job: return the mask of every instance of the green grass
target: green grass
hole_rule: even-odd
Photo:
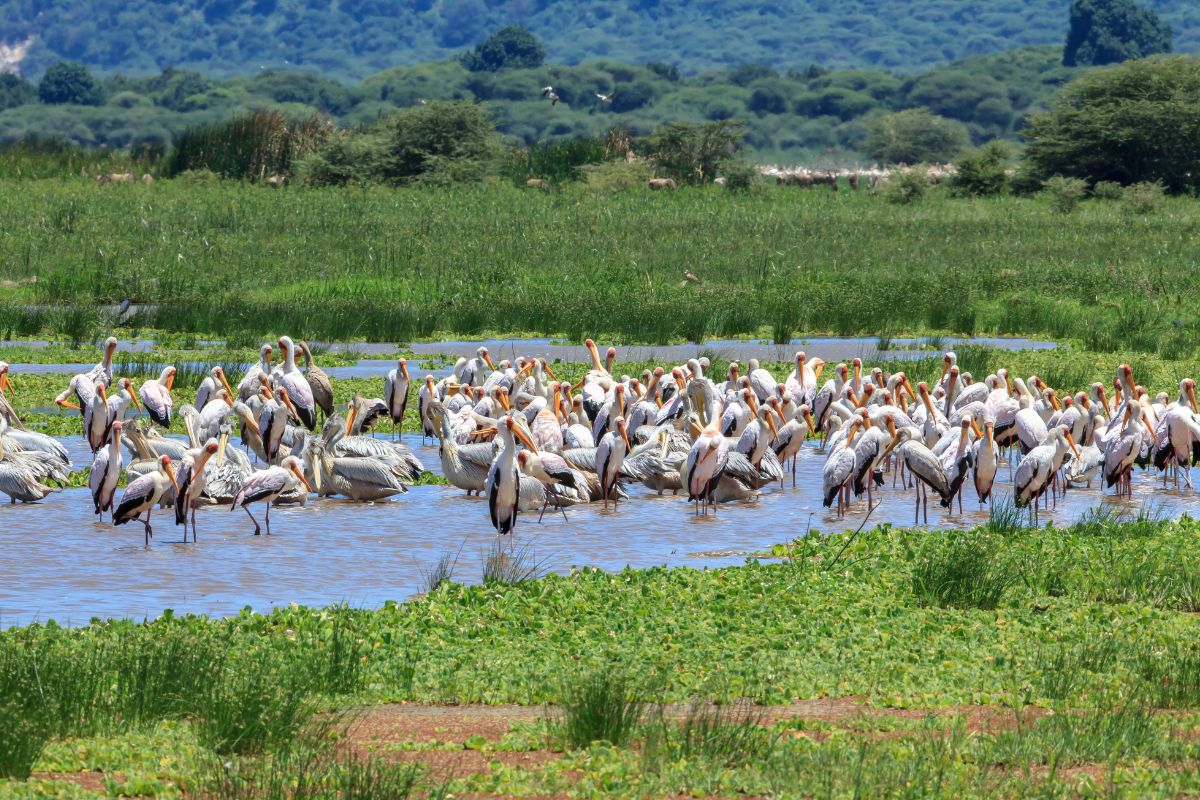
[[[324,339],[412,340],[443,330],[467,337],[486,329],[536,331],[577,340],[592,334],[653,343],[688,338],[761,334],[780,339],[807,331],[876,336],[880,331],[1027,334],[1077,340],[1100,353],[1130,350],[1177,358],[1194,357],[1200,294],[1194,269],[1200,206],[1188,199],[1171,200],[1156,214],[1132,218],[1109,205],[1090,202],[1066,221],[1039,199],[954,200],[936,194],[920,205],[897,207],[861,193],[796,192],[778,189],[736,196],[713,189],[661,194],[636,191],[600,196],[576,185],[548,195],[501,184],[449,189],[305,189],[271,192],[234,184],[114,187],[37,181],[0,193],[0,211],[9,222],[0,243],[0,277],[20,283],[3,302],[0,318],[42,325],[21,309],[29,303],[60,307],[130,298],[160,306],[139,324],[179,331],[246,337],[271,331]],[[705,282],[680,286],[685,266]],[[1050,383],[1067,382],[1073,375],[1050,375]]]
[[[618,746],[627,744],[639,725],[645,712],[644,704],[635,698],[637,691],[646,692],[645,687],[636,687],[633,678],[617,665],[612,664],[574,673],[563,680],[558,693],[560,717],[557,723],[558,735],[568,749],[585,748],[595,742],[605,742]]]

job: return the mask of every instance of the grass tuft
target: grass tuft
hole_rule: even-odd
[[[982,533],[952,533],[944,536],[932,535],[918,553],[912,568],[911,582],[913,595],[924,605],[969,609],[995,610],[1005,592],[1019,580],[1014,570],[998,556],[994,541]]]
[[[630,739],[643,718],[644,704],[634,699],[635,685],[627,672],[611,664],[576,673],[563,683],[559,693],[560,717],[554,726],[565,746],[570,749],[584,748],[595,742],[604,741],[617,746],[624,746]]]

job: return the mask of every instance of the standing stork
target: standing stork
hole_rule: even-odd
[[[1014,480],[1014,500],[1017,508],[1031,507],[1031,515],[1036,526],[1038,520],[1037,509],[1038,501],[1050,486],[1051,481],[1056,471],[1056,464],[1060,464],[1070,450],[1079,458],[1079,453],[1069,431],[1064,426],[1057,426],[1048,432],[1045,440],[1023,457],[1017,468]],[[1133,452],[1136,457],[1136,447]]]
[[[112,424],[109,445],[97,451],[90,470],[89,479],[89,488],[94,504],[94,512],[99,516],[102,523],[104,511],[113,512],[113,504],[122,466],[122,458],[120,442],[123,423],[118,419]]]
[[[501,442],[501,448],[488,471],[485,487],[487,493],[489,512],[492,523],[500,535],[512,533],[516,524],[520,499],[520,474],[516,464],[516,444],[517,438],[536,454],[536,448],[521,427],[517,426],[515,418],[506,415],[498,426]]]
[[[272,503],[281,495],[302,484],[309,493],[314,490],[303,474],[302,462],[298,457],[289,455],[282,460],[281,464],[258,472],[249,478],[234,497],[230,510],[242,507],[254,523],[256,536],[261,534],[261,527],[248,507],[254,502],[264,501],[266,505],[265,518],[267,535],[270,535],[269,511]]]
[[[170,456],[164,455],[158,459],[158,468],[140,477],[129,483],[116,510],[113,514],[113,525],[118,526],[137,518],[144,513],[145,544],[147,547],[153,532],[150,522],[151,511],[160,500],[169,487],[173,487],[178,497],[178,487]]]
[[[296,366],[295,357],[296,346],[289,336],[281,336],[278,342],[282,355],[283,364],[279,380],[280,386],[287,390],[287,394],[291,401],[297,420],[310,430],[315,430],[316,422],[316,406],[312,391],[305,377]]]
[[[897,430],[890,446],[896,450],[899,460],[910,475],[916,477],[914,525],[918,524],[923,507],[925,523],[928,524],[928,506],[927,489],[932,488],[939,496],[942,507],[949,508],[952,500],[951,488],[937,456],[918,439],[919,433],[916,428],[907,427]]]
[[[144,381],[138,392],[146,411],[154,423],[165,429],[170,427],[173,408],[173,400],[171,392],[177,372],[176,367],[169,365],[162,370],[158,379]]]
[[[387,374],[384,384],[384,398],[392,424],[394,437],[398,426],[402,438],[404,417],[408,400],[410,381],[406,359],[400,357],[397,361],[397,367]]]
[[[619,497],[619,485],[621,474],[621,468],[626,456],[632,449],[627,433],[624,417],[618,416],[615,420],[614,429],[604,434],[597,445],[596,460],[597,473],[606,511],[610,497],[616,507]]]
[[[272,371],[271,357],[274,349],[270,343],[262,345],[260,352],[260,362],[250,367],[239,383],[238,390],[236,396],[238,400],[244,402],[258,395],[263,387],[269,385],[269,377]],[[203,408],[198,402],[196,407]]]
[[[86,375],[93,384],[102,382],[106,385],[111,385],[113,381],[112,362],[118,343],[117,338],[109,336],[103,347],[103,358]]]
[[[174,507],[176,525],[184,525],[184,543],[187,543],[188,515],[190,510],[193,542],[196,542],[196,512],[201,496],[207,487],[209,475],[204,470],[210,458],[220,450],[217,438],[210,438],[198,451],[190,450],[183,460],[177,479],[178,486],[176,503]]]

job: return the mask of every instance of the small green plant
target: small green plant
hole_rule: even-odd
[[[1124,194],[1124,189],[1121,184],[1115,181],[1097,181],[1093,186],[1091,192],[1092,197],[1099,200],[1113,201],[1117,201],[1121,200]]]
[[[461,546],[457,553],[443,552],[435,563],[424,570],[424,592],[429,593],[437,591],[443,584],[452,580],[461,550]]]
[[[1086,195],[1087,187],[1086,181],[1076,178],[1071,178],[1060,176],[1054,176],[1044,182],[1044,191],[1049,197],[1052,207],[1057,211],[1064,214],[1068,214],[1074,211]]]
[[[556,728],[565,746],[572,749],[584,748],[594,742],[605,741],[617,746],[623,746],[628,742],[643,717],[644,704],[634,698],[635,686],[629,673],[614,665],[603,665],[571,675],[560,687],[558,701],[560,710]]]
[[[505,546],[498,538],[484,556],[482,568],[482,578],[484,584],[516,585],[543,577],[547,572],[548,559],[537,559],[530,543]]]
[[[928,176],[924,170],[920,167],[894,171],[883,186],[882,194],[889,202],[897,204],[910,204],[921,200],[927,194],[930,187]]]
[[[1165,202],[1165,188],[1160,181],[1135,183],[1124,190],[1122,198],[1122,206],[1128,213],[1142,215],[1151,213],[1159,210]]]
[[[995,541],[982,533],[953,533],[942,536],[931,536],[920,549],[913,564],[911,581],[913,594],[924,605],[969,609],[974,608],[989,610],[997,607],[1006,591],[1018,580],[1012,568],[999,557]]]

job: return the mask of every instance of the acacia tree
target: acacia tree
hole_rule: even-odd
[[[1182,56],[1128,62],[1108,69],[1089,72],[1066,87],[1051,111],[1032,117],[1023,134],[1029,143],[1025,153],[1027,167],[1035,177],[1047,178],[1056,175],[1125,184],[1160,181],[1173,192],[1200,189],[1200,61]]]
[[[707,184],[716,178],[722,166],[732,159],[745,132],[742,123],[731,120],[721,120],[715,122],[700,124],[673,122],[655,131],[647,140],[647,152],[662,171],[672,178],[683,183],[696,184]]]
[[[1172,32],[1170,27],[1162,22],[1153,10],[1139,7],[1131,0],[1073,0],[1070,10],[1070,25],[1064,49],[1063,62],[1065,66],[1111,64],[1155,54],[1172,52]]]
[[[45,104],[67,104],[98,105],[103,102],[103,90],[88,68],[80,64],[72,62],[57,62],[47,69],[38,86],[38,97]]]

